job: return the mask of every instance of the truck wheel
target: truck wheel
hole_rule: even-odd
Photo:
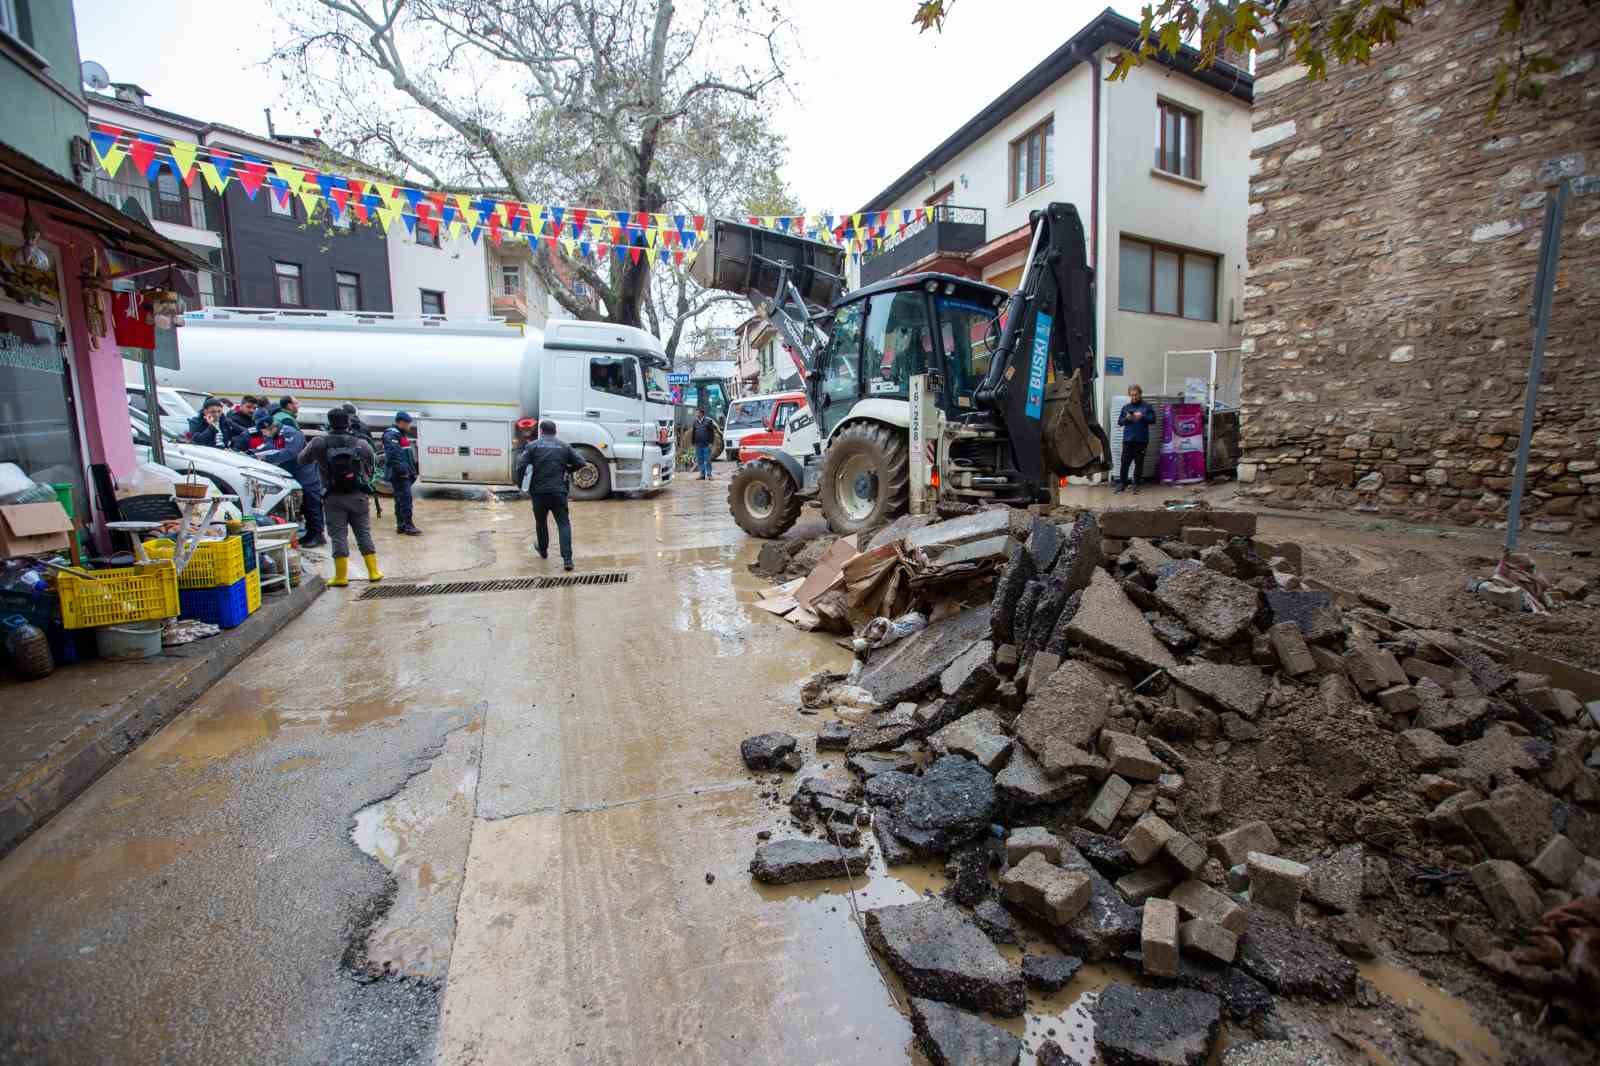
[[[906,431],[880,423],[860,422],[842,428],[824,455],[818,496],[830,530],[842,537],[888,523],[909,509],[908,435]]]
[[[729,507],[737,525],[751,536],[767,539],[779,538],[792,527],[800,515],[802,503],[792,479],[784,469],[769,459],[758,459],[741,467],[732,478],[728,492]]]
[[[609,466],[595,450],[585,446],[575,446],[574,451],[586,462],[584,466],[572,474],[570,493],[573,499],[586,501],[607,499],[611,494],[611,483]]]

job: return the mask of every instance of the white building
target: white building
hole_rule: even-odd
[[[1110,400],[1137,382],[1151,395],[1161,389],[1164,352],[1234,346],[1241,335],[1250,156],[1252,77],[1225,62],[1198,71],[1192,50],[1170,64],[1152,58],[1119,83],[1104,80],[1118,51],[1137,46],[1137,23],[1106,10],[863,207],[862,212],[939,205],[932,221],[911,225],[895,244],[853,266],[860,284],[915,270],[938,270],[980,279],[1010,290],[1018,284],[1028,247],[1028,213],[1056,200],[1074,204],[1084,224],[1090,261],[1097,271],[1096,324],[1101,391],[1097,408],[1109,416]],[[1198,372],[1191,362],[1175,378]]]

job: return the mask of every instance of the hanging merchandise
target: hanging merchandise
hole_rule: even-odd
[[[155,324],[148,303],[139,292],[119,291],[112,294],[113,324],[115,339],[119,347],[151,349],[155,348]]]

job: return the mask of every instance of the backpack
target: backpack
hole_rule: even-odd
[[[325,459],[330,476],[330,482],[325,491],[332,493],[349,493],[362,492],[366,489],[362,457],[354,439],[343,435],[337,435],[339,443],[335,444],[331,435]]]

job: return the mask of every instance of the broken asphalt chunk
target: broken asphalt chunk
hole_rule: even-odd
[[[864,852],[840,848],[830,843],[808,840],[784,840],[765,843],[758,847],[750,865],[750,871],[755,880],[768,884],[785,884],[863,874],[867,868],[868,858]]]
[[[910,1003],[913,1027],[920,1047],[934,1066],[1016,1066],[1020,1059],[1021,1041],[1011,1033],[975,1015],[934,1000],[912,997]]]
[[[794,736],[781,732],[772,732],[748,738],[741,743],[741,756],[748,769],[759,771],[786,768],[780,766],[784,757],[795,752],[798,742]]]
[[[1103,990],[1092,1011],[1096,1052],[1108,1066],[1199,1066],[1208,1059],[1221,1028],[1221,1002],[1215,995],[1187,988],[1142,988],[1115,982]]]
[[[1152,671],[1177,665],[1171,653],[1156,639],[1142,613],[1127,597],[1109,574],[1097,569],[1093,574],[1077,611],[1065,632],[1068,639],[1086,646],[1093,651],[1130,664],[1143,671]]]
[[[1025,988],[1020,972],[1012,967],[991,940],[954,906],[936,898],[910,904],[872,909],[865,912],[866,937],[873,948],[886,960],[912,994],[977,1010],[986,1010],[1005,1018],[1022,1014],[1026,1000]]]
[[[1190,629],[1205,639],[1221,644],[1229,644],[1246,635],[1260,608],[1260,595],[1254,587],[1206,568],[1185,564],[1165,568],[1156,584],[1155,597],[1163,608],[1176,616]]]

